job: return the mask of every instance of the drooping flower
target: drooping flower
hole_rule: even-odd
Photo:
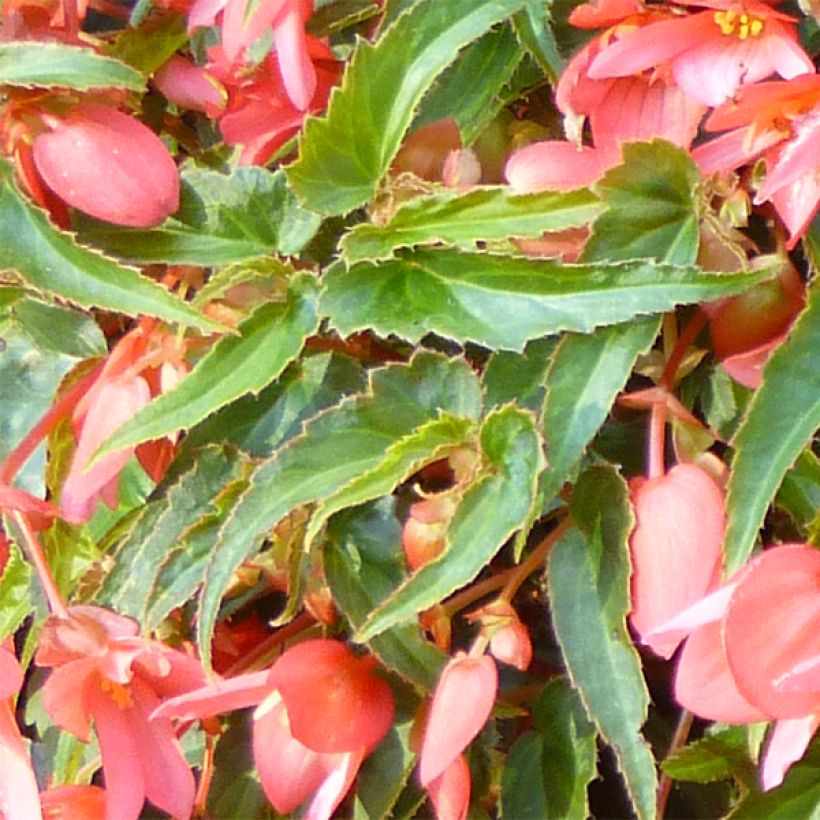
[[[71,206],[99,219],[129,227],[151,227],[159,224],[179,207],[179,175],[173,159],[162,141],[145,125],[112,107],[95,103],[80,103],[63,116],[42,114],[47,129],[35,137],[32,148],[34,166],[51,191]]]
[[[402,532],[402,543],[409,568],[414,571],[437,558],[445,548],[447,528],[455,512],[457,504],[455,498],[450,494],[443,493],[414,503],[410,509],[410,515],[404,525]]]
[[[521,671],[525,671],[531,663],[533,651],[529,631],[509,602],[503,599],[498,599],[466,615],[466,620],[471,623],[480,622],[482,635],[489,639],[489,652],[497,660],[513,666]]]
[[[756,204],[770,200],[790,233],[788,248],[792,248],[805,231],[820,206],[820,76],[812,75],[787,82],[769,82],[741,90],[735,99],[718,108],[705,123],[706,130],[729,132],[695,149],[693,156],[704,174],[733,170],[763,155],[766,166],[766,177],[755,197]]]
[[[0,815],[6,820],[33,820],[40,817],[40,803],[37,784],[26,744],[16,721],[13,699],[23,685],[23,672],[16,657],[6,647],[0,647]]]
[[[692,464],[679,464],[661,477],[634,480],[630,487],[636,521],[630,540],[632,566],[630,623],[645,644],[662,657],[670,657],[680,642],[680,637],[654,636],[653,630],[699,600],[718,583],[725,522],[723,493],[708,474]]]
[[[590,64],[589,76],[594,79],[624,77],[668,65],[676,83],[689,97],[707,106],[716,106],[731,98],[741,86],[755,83],[775,73],[787,79],[814,72],[813,62],[798,44],[794,19],[774,10],[771,5],[757,0],[695,0],[691,5],[707,8],[701,11],[657,21],[625,33],[599,51]]]
[[[159,706],[161,698],[198,688],[206,681],[199,661],[159,642],[139,637],[139,626],[133,620],[95,606],[71,606],[66,617],[52,615],[45,624],[35,662],[52,670],[42,690],[46,711],[59,726],[87,742],[92,719],[100,745],[106,789],[106,820],[125,820],[138,817],[146,800],[174,816],[187,817],[193,809],[195,782],[169,720],[149,721],[149,716]]]
[[[432,701],[419,756],[419,778],[422,786],[428,788],[454,764],[483,727],[490,715],[495,699],[498,686],[498,672],[493,658],[487,654],[476,658],[459,651],[446,665],[439,679]]]
[[[436,813],[438,820],[466,820],[469,807],[471,782],[469,766],[465,755],[461,754],[447,768],[444,772],[428,784],[427,790]]]
[[[205,69],[196,65],[188,59],[179,55],[173,55],[153,76],[153,83],[169,101],[183,108],[200,111],[215,119],[219,117],[224,109],[227,99],[226,91],[216,79]]]
[[[375,657],[358,657],[341,641],[317,639],[295,645],[282,654],[269,670],[244,675],[222,681],[167,701],[155,712],[155,719],[179,718],[191,720],[254,705],[253,753],[264,791],[278,812],[288,814],[310,798],[306,816],[314,820],[330,817],[349,789],[363,760],[380,742],[392,724],[394,704],[390,686],[375,673]]]
[[[723,586],[655,630],[654,639],[687,638],[676,669],[675,692],[678,703],[704,719],[740,723],[776,720],[763,760],[761,778],[765,790],[779,785],[790,765],[801,757],[820,723],[820,634],[816,628],[820,620],[820,551],[804,544],[784,544],[765,550]]]

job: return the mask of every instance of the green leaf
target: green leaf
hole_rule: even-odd
[[[522,353],[502,350],[492,353],[482,374],[482,381],[485,392],[485,405],[490,407],[515,401],[520,407],[540,413],[544,397],[543,382],[558,340],[554,338],[532,340],[528,343]]]
[[[654,818],[657,781],[653,755],[639,731],[646,718],[649,698],[641,672],[641,664],[626,627],[625,618],[630,608],[629,591],[630,568],[627,539],[634,523],[625,482],[611,468],[597,467],[586,471],[575,486],[571,509],[573,517],[583,530],[572,530],[552,549],[547,576],[554,628],[572,681],[601,735],[613,749],[638,818]]]
[[[737,778],[748,784],[754,783],[756,776],[756,767],[750,758],[746,727],[731,727],[721,731],[712,733],[701,739],[689,744],[664,760],[661,767],[664,773],[673,779],[701,783],[708,783],[729,778]]]
[[[18,327],[32,339],[40,350],[61,354],[78,359],[104,355],[107,351],[105,339],[98,325],[87,315],[73,309],[54,304],[49,304],[30,298],[23,298],[15,305],[11,313]]]
[[[10,549],[8,561],[0,579],[0,640],[4,640],[15,632],[29,614],[33,611],[34,607],[31,595],[31,586],[33,578],[33,572],[30,566],[23,558],[18,548],[12,544]]]
[[[316,311],[317,284],[313,275],[301,274],[291,280],[286,301],[262,303],[238,328],[238,335],[224,335],[208,352],[174,390],[160,396],[142,409],[108,439],[100,453],[110,452],[187,429],[216,410],[247,393],[256,394],[280,375],[284,369],[299,353],[307,337],[316,331],[319,321]]]
[[[240,478],[245,467],[242,461],[215,445],[202,452],[192,468],[181,476],[167,490],[165,496],[142,507],[131,521],[114,554],[114,562],[97,595],[96,602],[133,617],[146,627],[146,612],[154,600],[156,581],[169,557],[181,544],[185,547],[190,531],[205,518],[216,511],[212,501],[226,486]],[[185,549],[185,566],[177,568],[180,574],[193,564],[198,566],[199,575],[191,591],[201,582],[206,560],[197,561],[198,556],[189,549]]]
[[[520,9],[525,0],[425,0],[416,4],[394,22],[374,44],[361,40],[346,71],[341,88],[334,90],[325,116],[307,121],[299,142],[300,156],[286,170],[290,183],[310,208],[329,215],[345,213],[366,202],[374,194],[378,182],[387,171],[413,118],[416,107],[434,80],[453,60],[458,50],[480,36],[492,26]]]
[[[110,253],[136,262],[205,265],[221,265],[275,253],[290,255],[298,253],[317,231],[321,220],[318,216],[300,207],[282,172],[271,172],[262,168],[242,167],[228,175],[204,169],[192,168],[183,170],[180,209],[160,227],[146,230],[115,227],[88,219],[80,222],[82,238]]]
[[[560,677],[547,684],[534,704],[533,719],[537,731],[522,736],[512,748],[502,774],[502,817],[512,820],[547,820],[551,818],[588,817],[587,787],[596,774],[596,734],[575,691]]]
[[[475,425],[472,420],[443,413],[439,417],[419,426],[408,435],[391,444],[385,451],[382,460],[372,468],[362,473],[321,502],[314,513],[308,526],[305,538],[306,547],[310,545],[325,522],[335,513],[345,508],[355,506],[390,493],[398,484],[412,476],[426,464],[444,457],[447,453],[468,442],[474,433]]]
[[[234,571],[245,558],[256,550],[263,535],[285,515],[298,506],[325,498],[381,461],[387,448],[419,427],[437,418],[441,412],[477,419],[480,409],[480,393],[476,377],[465,362],[448,360],[435,354],[421,353],[408,364],[390,365],[372,372],[369,393],[348,398],[306,424],[303,434],[278,451],[258,468],[227,522],[212,555],[200,604],[198,639],[201,654],[207,664],[210,656],[210,638],[221,597]]]
[[[372,610],[398,587],[405,577],[404,555],[401,543],[401,529],[393,511],[393,498],[384,498],[376,502],[338,513],[329,523],[324,552],[324,568],[334,599],[354,629],[359,628]],[[396,626],[371,640],[369,646],[383,664],[424,691],[432,691],[447,657],[423,636],[417,622]]]
[[[119,60],[101,55],[91,49],[52,42],[0,42],[0,85],[4,85],[28,88],[41,87],[69,88],[82,91],[99,88],[120,88],[135,91],[144,91],[145,79],[141,74]]]
[[[541,415],[544,436],[547,443],[547,469],[542,477],[542,491],[547,501],[559,490],[607,417],[612,404],[627,382],[637,357],[651,346],[659,332],[660,318],[654,317],[627,324],[601,328],[591,335],[565,334],[552,356],[545,380],[546,393]]]
[[[348,395],[365,390],[365,376],[359,362],[338,353],[321,353],[316,355],[302,357],[290,365],[279,379],[256,396],[249,395],[221,409],[190,431],[183,442],[183,452],[202,447],[213,441],[230,442],[251,455],[259,457],[269,457],[274,449],[299,434],[305,421]]]
[[[144,74],[152,74],[188,42],[185,16],[173,13],[150,16],[147,21],[135,28],[131,27],[125,28],[118,36],[110,51],[110,55],[132,66]]]
[[[379,264],[363,262],[346,269],[342,263],[333,264],[324,277],[325,288],[320,310],[344,336],[368,328],[384,336],[395,334],[416,343],[430,331],[462,343],[473,342],[493,348],[521,350],[527,340],[569,329],[587,334],[599,326],[620,323],[642,314],[664,312],[679,304],[707,301],[738,292],[772,275],[772,271],[720,275],[705,273],[696,268],[643,261],[566,265],[554,260],[538,260],[484,253],[461,253],[452,249],[401,251],[396,259]]]
[[[372,612],[357,633],[356,640],[366,642],[393,626],[407,621],[474,579],[500,548],[526,521],[535,492],[538,473],[543,465],[540,441],[531,415],[511,405],[490,413],[482,426],[480,440],[484,464],[477,479],[464,495],[449,527],[445,548],[441,556],[418,570]]]
[[[13,270],[42,292],[56,295],[82,307],[99,307],[132,315],[143,314],[212,331],[223,329],[219,324],[208,319],[133,268],[125,267],[92,250],[77,244],[72,235],[60,231],[52,225],[43,211],[30,204],[14,186],[12,166],[3,158],[0,162],[0,270]]]
[[[564,65],[555,37],[550,26],[551,16],[548,4],[539,1],[528,3],[526,7],[514,17],[513,23],[516,34],[522,44],[533,57],[544,72],[552,85],[556,84]]]
[[[798,458],[794,466],[785,476],[777,497],[777,505],[787,510],[798,526],[805,532],[816,521],[820,507],[820,458],[807,448]]]
[[[510,236],[537,236],[546,231],[555,231],[587,224],[601,211],[601,203],[595,195],[584,189],[567,193],[547,192],[516,196],[506,188],[481,187],[465,194],[452,190],[446,190],[431,196],[413,199],[398,210],[387,225],[363,224],[357,226],[343,237],[341,244],[344,259],[350,264],[365,260],[388,259],[399,248],[442,242],[459,245],[472,245],[479,240],[503,239]]]
[[[729,576],[742,566],[750,555],[768,506],[784,476],[820,426],[820,289],[816,282],[810,290],[808,307],[793,325],[789,338],[773,354],[763,370],[763,382],[754,395],[745,418],[734,440],[735,452],[727,492],[727,528],[724,545],[725,575]]]
[[[623,146],[623,164],[609,171],[593,188],[609,207],[595,222],[582,257],[585,262],[646,257],[683,265],[695,263],[699,239],[698,229],[699,217],[697,192],[700,184],[700,173],[688,152],[662,140],[657,139],[647,143],[630,143]]]
[[[523,57],[523,51],[510,26],[505,24],[489,31],[463,49],[455,63],[444,71],[421,102],[419,113],[413,125],[414,129],[426,124],[450,117],[456,121],[464,143],[469,145],[502,107],[504,102],[498,96]],[[476,77],[481,77],[483,82],[476,82]]]

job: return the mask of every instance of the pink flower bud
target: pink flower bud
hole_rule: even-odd
[[[138,121],[112,107],[84,102],[76,107],[65,118],[54,121],[51,130],[42,133],[34,140],[33,153],[37,170],[51,190],[68,204],[94,217],[120,225],[135,227],[151,227],[159,224],[179,207],[179,180],[177,168],[167,148],[155,133]]]

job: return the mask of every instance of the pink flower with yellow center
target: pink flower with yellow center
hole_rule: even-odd
[[[651,23],[624,34],[599,51],[590,65],[589,76],[594,79],[625,77],[668,66],[677,85],[691,98],[707,106],[716,106],[731,98],[742,85],[753,84],[775,73],[786,79],[814,72],[814,64],[798,43],[794,20],[758,0],[698,0],[691,5],[706,7],[704,10]]]

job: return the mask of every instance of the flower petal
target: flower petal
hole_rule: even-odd
[[[16,721],[11,701],[7,699],[0,702],[0,815],[6,820],[33,820],[41,817],[40,802],[37,785],[29,757],[28,750]]]
[[[820,713],[802,718],[778,721],[772,733],[763,759],[761,777],[764,790],[769,790],[781,784],[789,767],[795,762],[801,759],[811,740],[820,725]]]
[[[578,147],[566,141],[544,141],[531,144],[513,154],[506,165],[505,175],[515,193],[521,194],[547,190],[567,191],[586,186],[598,180],[609,167],[602,153],[595,148],[587,147]]]
[[[471,782],[469,768],[466,757],[462,754],[440,775],[436,779],[429,783],[427,789],[436,812],[437,820],[466,820],[469,807]]]

